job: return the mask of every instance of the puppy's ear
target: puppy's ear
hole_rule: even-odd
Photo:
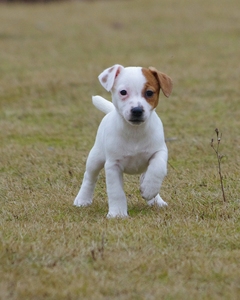
[[[104,70],[98,77],[99,80],[102,86],[108,91],[110,91],[112,88],[114,84],[116,78],[119,74],[124,68],[123,66],[117,64],[109,68]]]
[[[159,83],[160,87],[161,88],[163,92],[166,97],[169,97],[172,91],[173,83],[172,84],[172,79],[167,75],[158,71],[158,70],[153,67],[149,67],[149,69],[157,79]]]

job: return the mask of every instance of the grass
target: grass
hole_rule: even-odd
[[[27,4],[0,5],[0,190],[1,211],[0,222],[0,299],[239,299],[240,287],[240,250],[239,125],[239,71],[240,49],[239,1],[187,0],[139,1],[86,1],[31,5]],[[157,110],[164,124],[166,138],[177,138],[167,143],[169,150],[169,171],[162,188],[162,197],[170,205],[165,209],[149,208],[141,198],[138,188],[138,177],[125,176],[125,189],[129,202],[130,219],[124,220],[106,220],[107,206],[104,171],[100,176],[96,191],[94,204],[87,208],[77,208],[72,205],[79,188],[85,167],[86,158],[93,143],[98,125],[103,115],[91,105],[91,95],[98,94],[110,98],[97,81],[97,76],[105,68],[115,64],[148,66],[152,65],[171,76],[174,82],[174,92],[169,100],[162,96]],[[224,187],[228,203],[223,203],[216,158],[210,144],[216,127],[222,132],[221,153],[224,157],[221,162]]]

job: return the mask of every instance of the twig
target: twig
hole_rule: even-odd
[[[211,141],[211,146],[215,152],[217,157],[218,163],[218,170],[220,179],[222,194],[224,203],[225,202],[227,202],[225,195],[224,187],[223,182],[223,178],[221,170],[221,161],[224,156],[219,154],[219,148],[221,140],[222,135],[219,131],[217,127],[215,130],[217,137],[217,148],[215,148],[213,143],[214,141],[213,137]]]

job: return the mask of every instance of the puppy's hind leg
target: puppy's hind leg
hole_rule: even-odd
[[[153,206],[155,204],[160,207],[163,207],[169,205],[160,197],[159,193],[157,196],[152,199],[148,201],[147,202],[149,206]]]
[[[99,172],[103,168],[104,164],[104,160],[99,157],[100,156],[97,150],[93,147],[89,154],[86,165],[86,172],[85,170],[83,181],[80,189],[79,192],[74,201],[74,205],[77,206],[87,206],[91,204],[92,202],[94,190],[98,176]]]

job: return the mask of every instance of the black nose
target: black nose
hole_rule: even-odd
[[[139,106],[137,107],[135,107],[131,109],[131,113],[133,117],[138,117],[138,118],[142,116],[143,112],[143,108]]]

